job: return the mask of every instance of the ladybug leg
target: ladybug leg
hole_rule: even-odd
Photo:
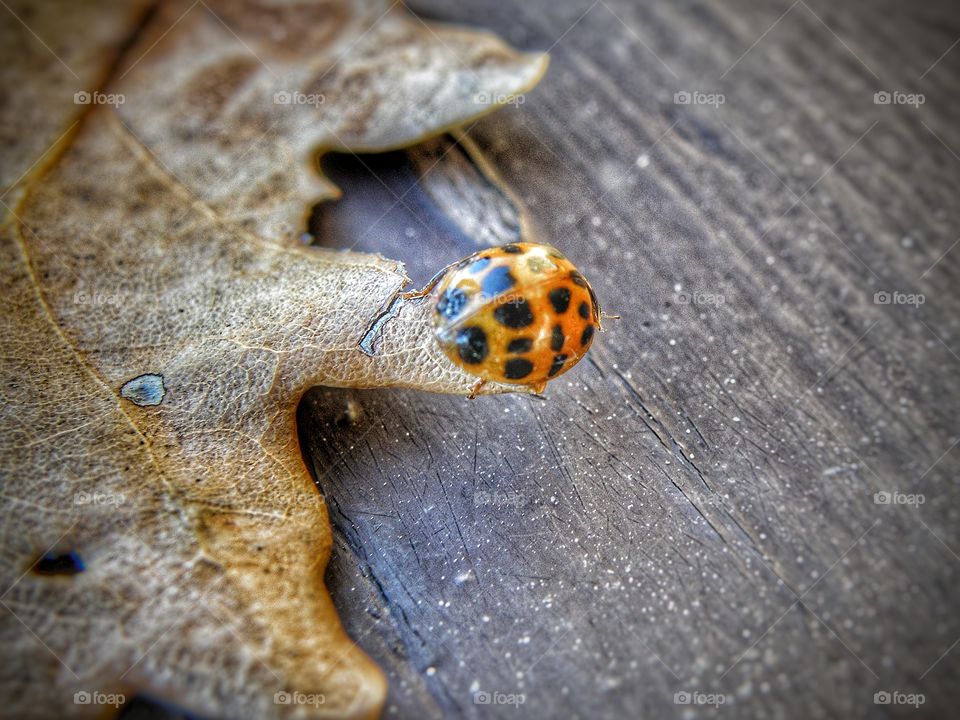
[[[531,384],[530,387],[533,393],[539,395],[543,393],[547,386],[547,380],[544,380],[538,383]]]
[[[476,398],[483,387],[487,382],[487,381],[483,379],[479,379],[472,387],[468,399],[472,400]]]
[[[430,294],[436,284],[435,282],[431,281],[432,282],[423,288],[423,289],[402,293],[401,297],[406,300],[422,298]]]
[[[429,295],[444,276],[449,270],[461,261],[457,261],[448,265],[442,269],[421,289],[402,293],[401,297],[405,299],[417,299]]]

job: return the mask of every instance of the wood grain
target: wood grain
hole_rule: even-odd
[[[528,213],[527,235],[556,244],[582,267],[608,312],[618,313],[580,368],[549,386],[547,398],[493,397],[471,401],[406,392],[311,391],[299,408],[301,443],[329,507],[337,541],[327,579],[348,631],[391,677],[388,717],[775,717],[943,717],[958,704],[960,545],[957,508],[960,316],[955,289],[960,268],[958,77],[960,16],[952,3],[770,3],[473,0],[456,6],[428,0],[411,3],[423,17],[485,26],[523,49],[552,49],[552,66],[538,90],[467,131],[515,204],[452,141],[384,159],[339,158],[343,208],[323,208],[318,221],[340,229],[341,242],[410,260],[416,280],[472,249],[471,227],[491,222],[507,240],[520,224],[510,208]],[[880,691],[924,694],[922,708],[874,704]],[[874,104],[877,91],[924,94],[922,106]],[[720,709],[675,703],[677,692],[724,695]],[[523,706],[475,704],[476,691],[524,696]],[[876,292],[896,293],[925,296],[923,305],[875,302]],[[680,92],[723,95],[723,104],[677,104]],[[895,503],[877,503],[875,494],[896,492]]]

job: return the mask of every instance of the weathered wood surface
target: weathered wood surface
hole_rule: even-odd
[[[545,399],[496,396],[475,401],[402,392],[311,391],[300,408],[300,440],[331,510],[337,542],[328,578],[348,631],[390,673],[389,717],[551,717],[945,717],[958,706],[960,537],[957,508],[960,316],[958,312],[960,137],[958,90],[960,14],[953,3],[673,2],[486,0],[455,4],[422,0],[411,5],[426,17],[486,26],[524,49],[552,49],[552,66],[542,84],[520,104],[482,121],[467,133],[543,235],[577,260],[609,312],[618,313],[581,367],[550,386]],[[492,222],[504,238],[520,227],[510,205],[456,147],[416,183],[443,150],[327,163],[348,197],[315,218],[340,240],[408,259],[416,281],[472,248],[468,224]],[[920,107],[874,104],[876,91],[924,93]],[[873,703],[881,691],[924,694],[921,709]],[[723,693],[721,709],[675,703],[675,692]],[[524,706],[474,704],[475,691],[524,695]],[[675,92],[722,93],[723,105],[676,104]],[[876,304],[877,292],[923,294],[924,305]],[[923,504],[877,504],[881,492],[923,495]]]

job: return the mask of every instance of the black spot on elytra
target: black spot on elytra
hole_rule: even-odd
[[[74,551],[69,551],[65,553],[58,553],[50,552],[43,555],[39,559],[32,567],[33,572],[40,575],[73,575],[84,571],[85,566],[79,554]]]
[[[499,305],[494,312],[495,319],[501,324],[511,328],[519,328],[526,327],[533,323],[534,318],[529,303],[523,298],[517,298],[505,303]]]
[[[463,361],[469,364],[477,364],[483,361],[488,353],[488,347],[486,334],[480,327],[474,326],[468,326],[458,331],[456,338],[456,343],[458,350],[458,354]]]
[[[455,318],[463,309],[467,303],[468,297],[466,293],[459,288],[448,288],[443,294],[437,304],[436,311],[442,316],[448,319]]]
[[[548,373],[548,377],[553,377],[558,373],[559,373],[567,359],[566,355],[561,354],[555,356],[551,366]]]
[[[505,365],[504,372],[505,377],[509,379],[522,379],[531,373],[533,369],[533,364],[528,360],[524,358],[514,358],[507,361]]]
[[[592,338],[595,330],[593,325],[588,325],[583,331],[580,339],[580,343],[583,347],[588,344]]]
[[[590,309],[589,305],[586,301],[582,301],[579,305],[578,309],[578,313],[581,318],[586,319],[590,319]]]
[[[516,282],[508,267],[502,266],[492,268],[483,279],[481,287],[482,291],[487,298],[492,298],[508,290],[514,286]]]
[[[551,349],[556,352],[563,348],[566,339],[561,326],[558,324],[553,327],[551,338]]]
[[[512,339],[507,348],[507,351],[513,353],[524,353],[531,350],[533,344],[532,339],[524,337]]]
[[[556,313],[561,314],[565,313],[569,306],[571,294],[568,288],[555,288],[549,292],[548,298]]]
[[[503,252],[511,254],[519,254],[523,252],[522,248],[515,244],[509,244],[502,247]]]
[[[478,273],[484,269],[490,264],[490,257],[479,257],[468,263],[467,270],[472,274]]]
[[[583,275],[578,271],[575,270],[570,272],[570,278],[572,282],[581,287],[587,288],[589,286]]]

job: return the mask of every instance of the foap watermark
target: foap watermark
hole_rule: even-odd
[[[925,303],[925,295],[918,293],[905,293],[897,291],[879,291],[874,294],[874,304],[881,305],[910,305],[917,307]]]
[[[925,95],[921,93],[908,93],[896,90],[894,91],[879,91],[874,94],[874,104],[879,105],[908,105],[917,108],[925,103]]]
[[[118,306],[122,303],[122,298],[120,294],[81,289],[75,292],[73,298],[74,303],[78,305],[101,306]]]
[[[120,493],[94,492],[89,492],[81,491],[74,494],[74,504],[78,506],[86,506],[90,505],[99,506],[111,506],[115,507],[125,504],[126,500],[125,496]]]
[[[319,493],[315,491],[306,491],[297,493],[291,497],[285,497],[285,504],[289,507],[306,507],[315,508],[321,501],[321,497]]]
[[[925,704],[925,695],[921,693],[906,693],[894,690],[895,691],[880,691],[875,693],[873,698],[875,705],[902,705],[911,706],[918,709],[920,705]]]
[[[484,91],[474,95],[473,99],[476,104],[483,105],[511,105],[519,107],[525,103],[525,96],[522,94],[512,94]]]
[[[682,90],[674,93],[674,104],[681,105],[706,105],[716,107],[725,104],[725,95],[721,93],[708,93],[697,90],[690,91],[686,90]]]
[[[674,296],[676,303],[683,305],[712,305],[719,306],[725,304],[725,296],[721,294],[696,291],[690,292],[677,292]]]
[[[73,700],[74,704],[79,705],[86,705],[109,706],[117,708],[124,704],[126,700],[125,695],[120,693],[105,693],[98,691],[78,691],[74,693]]]
[[[105,105],[117,107],[125,103],[125,95],[118,93],[105,93],[97,91],[90,92],[88,91],[79,91],[74,94],[74,103],[78,105]]]
[[[475,506],[500,506],[519,507],[522,503],[522,498],[520,494],[516,492],[499,491],[495,490],[488,491],[482,490],[476,490],[473,496]]]
[[[881,491],[874,494],[873,498],[876,505],[897,505],[917,506],[925,504],[925,495],[921,494],[911,494],[903,493],[895,490],[893,491]]]
[[[679,691],[674,694],[674,703],[678,705],[692,705],[718,707],[727,703],[727,695],[720,693],[707,693],[696,691]]]
[[[274,703],[278,705],[307,705],[316,707],[325,704],[326,700],[325,695],[318,693],[306,693],[295,691],[279,691],[274,694]]]
[[[305,93],[298,91],[279,91],[273,94],[273,103],[276,105],[307,105],[317,107],[325,103],[325,96],[320,93]]]
[[[473,693],[472,697],[474,705],[505,705],[518,707],[526,702],[526,696],[522,693],[507,693],[478,690]]]

